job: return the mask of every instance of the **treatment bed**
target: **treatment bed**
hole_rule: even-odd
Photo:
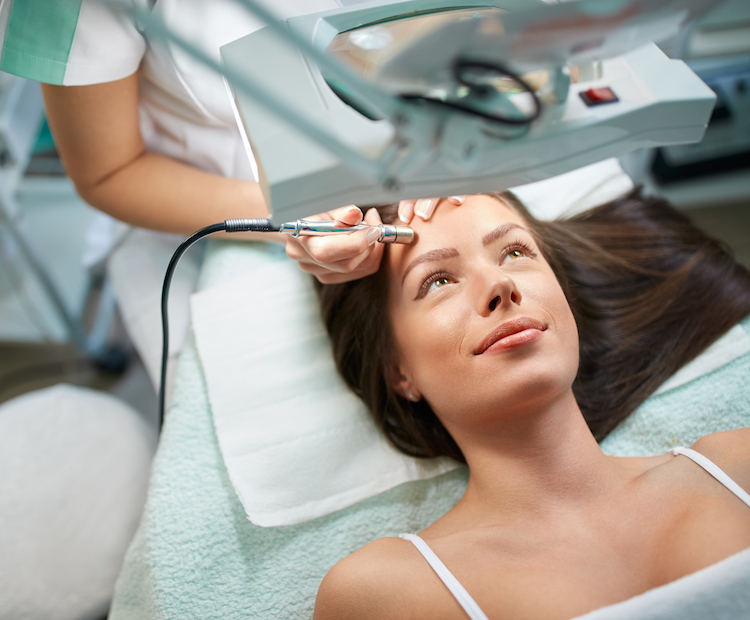
[[[193,323],[179,358],[172,394],[154,463],[145,511],[118,578],[110,620],[158,618],[311,618],[317,587],[325,574],[337,561],[375,538],[421,530],[448,510],[461,498],[468,472],[446,461],[422,464],[395,454],[377,435],[355,399],[336,378],[308,279],[279,247],[231,241],[209,241],[192,305]],[[606,453],[622,455],[659,454],[679,445],[686,446],[712,431],[750,426],[750,317],[671,378],[601,444]],[[585,615],[586,620],[630,618],[750,618],[750,549],[706,569],[632,599]],[[600,203],[628,190],[630,183],[615,161],[611,161],[521,188],[517,192],[535,214],[548,217]],[[557,196],[555,209],[545,212],[546,196]]]

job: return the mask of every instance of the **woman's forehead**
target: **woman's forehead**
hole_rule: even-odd
[[[394,269],[402,268],[411,260],[424,252],[438,248],[447,247],[464,242],[480,242],[489,233],[504,224],[514,224],[527,228],[525,221],[521,215],[499,200],[491,196],[476,195],[467,197],[462,206],[455,206],[445,200],[441,201],[431,218],[425,222],[416,216],[410,224],[415,232],[415,242],[408,245],[393,245],[388,248],[389,261]]]

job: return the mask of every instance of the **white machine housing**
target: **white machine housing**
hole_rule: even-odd
[[[512,45],[500,41],[493,51],[485,43],[470,49],[474,38],[465,36],[464,55],[526,70],[547,62],[549,69],[559,68],[561,48],[567,55],[567,65],[582,64],[581,77],[558,103],[546,103],[541,116],[524,131],[502,136],[493,130],[493,123],[476,116],[399,101],[399,115],[373,120],[343,101],[330,86],[317,63],[285,41],[269,26],[222,47],[221,56],[235,104],[240,128],[258,165],[260,182],[275,223],[299,218],[348,204],[379,204],[409,198],[453,195],[495,191],[542,179],[639,148],[696,142],[702,139],[716,96],[682,61],[670,59],[653,43],[644,43],[640,37],[670,36],[712,2],[665,0],[598,0],[598,15],[586,14],[588,33],[602,32],[599,52],[584,44],[576,58],[576,37],[583,37],[580,29],[559,36],[561,43],[551,52],[512,56]],[[283,26],[319,50],[325,50],[337,34],[369,24],[414,14],[461,8],[498,7],[525,27],[531,22],[572,23],[593,6],[591,0],[550,6],[525,0],[404,0],[384,5],[372,2],[318,14],[286,19]],[[251,82],[342,145],[338,153],[298,129],[289,119],[259,103],[245,85]],[[602,87],[612,89],[618,101],[589,107],[579,93]],[[395,148],[410,165],[393,166]],[[506,38],[519,35],[508,19]],[[597,19],[608,20],[607,27],[597,31]],[[504,49],[509,58],[487,57]],[[233,81],[231,75],[243,75],[243,86]],[[341,156],[348,149],[358,157]],[[369,169],[360,161],[373,162]]]

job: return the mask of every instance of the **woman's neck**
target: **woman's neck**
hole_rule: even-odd
[[[536,513],[541,516],[571,509],[578,510],[632,478],[637,471],[633,466],[604,455],[586,424],[571,391],[542,410],[507,421],[493,429],[462,437],[459,441],[470,469],[470,479],[466,494],[455,510],[462,514],[468,507],[473,519],[486,524],[503,516]]]

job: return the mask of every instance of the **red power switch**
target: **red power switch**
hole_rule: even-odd
[[[593,106],[617,102],[619,100],[610,87],[600,87],[598,88],[592,88],[585,91],[581,91],[579,94],[587,106]]]

